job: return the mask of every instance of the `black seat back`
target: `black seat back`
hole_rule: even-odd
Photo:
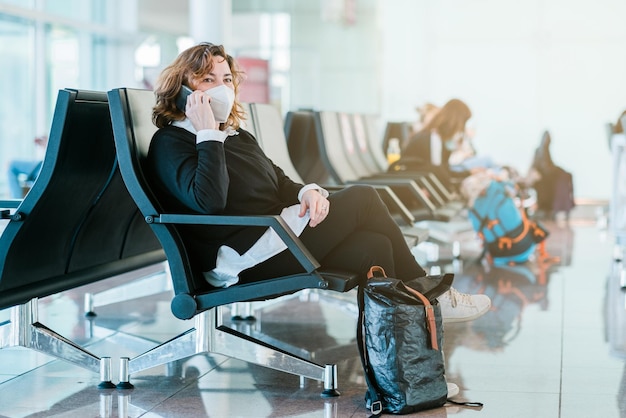
[[[357,177],[366,177],[379,173],[373,162],[369,157],[369,153],[364,135],[364,131],[357,131],[354,122],[354,114],[343,112],[338,112],[337,114],[341,135],[340,135],[343,151],[352,167],[354,172]]]
[[[152,91],[121,88],[108,92],[116,146],[121,172],[129,192],[164,248],[169,264],[175,294],[171,307],[175,316],[182,319],[188,319],[201,312],[214,307],[234,302],[267,299],[306,288],[319,288],[346,291],[357,285],[359,278],[355,273],[334,271],[321,273],[317,271],[319,264],[280,218],[276,216],[234,216],[167,214],[162,212],[156,196],[152,191],[143,168],[151,141],[156,128],[152,123],[151,114],[155,99]],[[185,223],[222,225],[271,226],[286,243],[288,248],[300,263],[305,272],[247,283],[242,283],[226,288],[214,288],[208,285],[201,274],[190,262],[189,252],[175,225]]]
[[[121,171],[128,189],[144,217],[154,216],[163,212],[145,174],[144,166],[152,138],[157,128],[152,122],[152,109],[155,103],[154,92],[147,90],[122,89],[109,92],[116,144]],[[208,286],[198,271],[193,270],[189,258],[189,254],[181,237],[175,225],[169,224],[151,224],[152,229],[165,249],[176,293],[194,293],[195,288]]]
[[[296,182],[305,183],[297,170],[294,166],[289,155],[284,129],[283,121],[279,111],[273,105],[264,103],[251,103],[249,106],[251,118],[254,123],[256,140],[262,144],[265,153],[273,162],[283,170],[286,175]]]
[[[388,163],[386,155],[388,150],[382,150],[383,136],[379,127],[380,123],[378,116],[371,114],[362,114],[362,121],[366,134],[366,136],[370,150],[375,160],[380,171],[386,171],[388,167]]]
[[[354,139],[359,151],[359,155],[366,166],[370,174],[374,175],[386,171],[386,161],[382,158],[383,154],[379,151],[378,146],[376,149],[372,149],[370,135],[373,133],[369,130],[373,128],[368,126],[369,123],[373,123],[372,116],[358,113],[354,113],[350,115],[353,129]],[[380,161],[377,157],[380,156]]]
[[[313,113],[316,125],[316,136],[315,136],[321,159],[337,183],[342,184],[355,180],[364,175],[358,162],[358,157],[354,154],[350,131],[346,128],[345,139],[339,116],[336,112],[328,111],[317,111]],[[345,152],[346,144],[352,147],[352,151],[348,150],[349,155]],[[348,138],[350,142],[344,142]]]
[[[316,126],[314,116],[312,111],[289,111],[285,117],[284,128],[288,151],[291,160],[294,166],[305,183],[330,184],[339,184],[328,170],[321,159],[316,137]]]
[[[10,220],[0,238],[0,308],[16,305],[37,297],[42,297],[161,261],[165,258],[158,241],[147,226],[124,185],[118,170],[106,93],[64,89],[58,95],[47,150],[40,175]]]

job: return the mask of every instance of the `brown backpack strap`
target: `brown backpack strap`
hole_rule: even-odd
[[[429,300],[421,293],[416,290],[411,288],[407,286],[404,286],[407,291],[412,295],[421,300],[424,305],[426,316],[427,321],[426,325],[430,335],[430,340],[432,350],[439,350],[437,338],[437,329],[435,316],[434,309]]]
[[[383,268],[380,266],[375,265],[370,268],[367,274],[367,278],[368,280],[374,278],[372,277],[377,277],[375,273],[380,273],[378,277],[382,277],[385,278],[387,277],[385,272]]]

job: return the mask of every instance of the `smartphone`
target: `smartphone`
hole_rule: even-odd
[[[186,104],[188,95],[192,94],[192,90],[188,87],[184,85],[182,85],[179,93],[176,100],[176,104],[179,110],[180,110],[185,113]]]

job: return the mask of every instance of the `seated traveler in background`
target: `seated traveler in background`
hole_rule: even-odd
[[[24,197],[24,190],[23,185],[34,182],[40,173],[43,162],[43,155],[38,160],[14,160],[9,163],[8,174],[8,180],[10,193],[10,197],[13,198],[20,199]],[[38,153],[44,154],[48,139],[46,135],[35,137],[34,141],[38,149]]]
[[[452,99],[445,104],[421,130],[410,138],[402,151],[402,161],[412,161],[414,166],[433,171],[444,181],[454,178],[463,178],[470,174],[470,170],[451,170],[449,159],[453,152],[461,147],[465,133],[467,121],[471,118],[471,111],[465,103],[457,99]]]
[[[458,172],[475,172],[481,168],[488,169],[499,169],[490,156],[483,154],[479,154],[474,147],[474,141],[476,130],[471,118],[466,123],[465,133],[449,156],[448,161],[451,170]]]
[[[375,190],[368,186],[353,186],[332,194],[315,184],[302,185],[294,182],[266,156],[253,135],[240,127],[244,114],[237,97],[242,74],[233,58],[220,46],[202,42],[182,52],[160,75],[155,87],[156,105],[153,110],[153,121],[159,129],[154,136],[148,153],[148,164],[154,188],[166,211],[222,215],[280,215],[323,267],[357,272],[364,278],[371,265],[381,265],[390,277],[406,280],[422,277],[427,281],[426,272],[415,260],[400,230]],[[222,287],[298,272],[301,267],[271,229],[250,227],[193,225],[179,227],[191,250],[194,263],[198,263],[207,281],[213,286]],[[470,320],[484,314],[490,307],[490,299],[483,295],[465,295],[453,289],[439,298],[446,321]],[[184,84],[194,91],[187,97],[184,111],[178,108],[175,102]]]

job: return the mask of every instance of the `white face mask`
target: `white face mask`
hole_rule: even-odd
[[[222,123],[226,122],[234,105],[235,95],[234,90],[222,84],[207,90],[203,92],[211,97],[210,105],[217,123]]]
[[[450,151],[454,151],[460,144],[462,141],[464,136],[464,132],[457,132],[452,138],[446,141],[445,142],[445,148]]]
[[[449,151],[452,151],[456,149],[456,142],[454,139],[450,139],[450,140],[445,141],[444,146],[445,144],[445,148]]]

